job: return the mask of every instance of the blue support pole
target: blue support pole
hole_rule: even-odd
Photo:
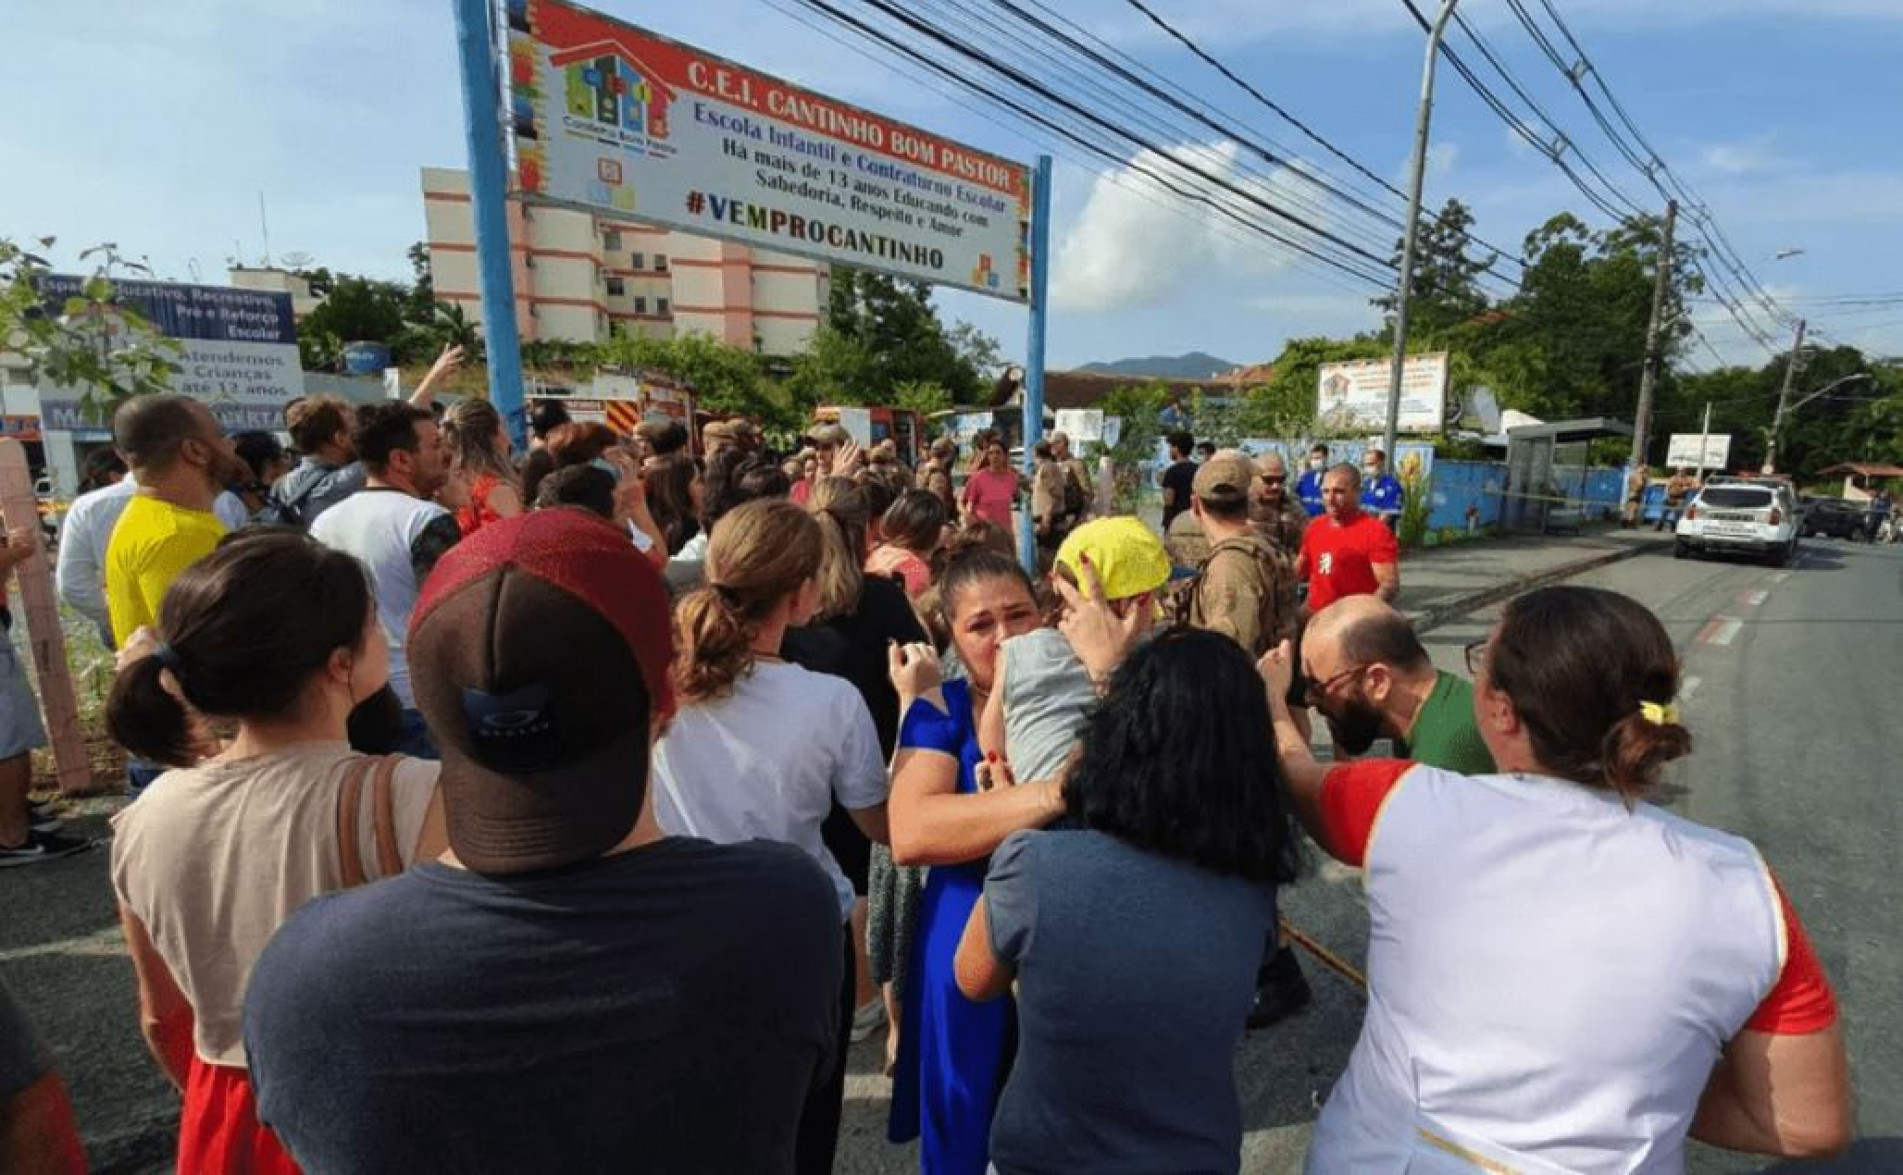
[[[527,423],[507,221],[507,165],[503,149],[497,43],[494,32],[492,0],[453,0],[460,60],[473,214],[479,269],[490,398],[518,451],[527,450]]]
[[[1032,193],[1030,317],[1025,367],[1022,471],[1029,477],[1035,470],[1034,447],[1043,437],[1045,355],[1049,261],[1048,248],[1052,174],[1052,156],[1039,154],[1034,168]],[[1020,560],[1033,577],[1038,572],[1034,521],[1028,497],[1020,518]]]

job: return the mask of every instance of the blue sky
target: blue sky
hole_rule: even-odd
[[[63,260],[80,246],[111,239],[167,277],[220,282],[227,257],[262,255],[257,192],[265,192],[274,254],[304,253],[334,269],[407,277],[406,247],[425,235],[417,169],[465,161],[450,0],[97,0],[10,6],[8,83],[16,98],[0,148],[0,235],[59,235]],[[1879,0],[1553,0],[1650,142],[1710,206],[1739,253],[1775,295],[1836,339],[1903,355],[1903,305],[1845,309],[1812,298],[1903,290],[1903,70],[1903,2]],[[1059,152],[1055,194],[1052,364],[1201,349],[1243,362],[1271,359],[1289,336],[1351,333],[1377,324],[1367,288],[1253,244]],[[1423,36],[1397,0],[1149,0],[1243,76],[1379,174],[1400,182],[1409,147]],[[954,102],[919,76],[866,57],[758,0],[708,0],[678,7],[595,0],[606,12],[1009,157],[1026,158],[1057,145]],[[1442,69],[1427,196],[1430,206],[1456,194],[1479,212],[1478,234],[1509,247],[1558,210],[1591,211],[1550,165],[1514,139],[1449,70]],[[1316,161],[1323,154],[1155,31],[1123,0],[1064,0],[1062,13],[1264,135]],[[1547,110],[1622,189],[1657,204],[1500,0],[1465,0],[1463,11]],[[941,307],[994,333],[1010,354],[1022,351],[1025,316],[1016,306],[943,292]],[[1697,322],[1726,361],[1761,362],[1766,355],[1714,305],[1700,306]],[[1218,168],[1234,167],[1239,150],[1210,133],[1165,144]],[[1699,348],[1687,365],[1714,366],[1713,352]]]

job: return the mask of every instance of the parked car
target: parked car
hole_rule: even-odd
[[[1694,553],[1738,553],[1759,555],[1779,565],[1787,565],[1796,555],[1800,519],[1795,496],[1786,484],[1764,481],[1753,483],[1733,483],[1705,486],[1695,495],[1676,525],[1675,556],[1682,558]]]
[[[1836,538],[1854,540],[1861,537],[1865,528],[1865,509],[1859,504],[1829,497],[1806,497],[1804,501],[1804,513],[1799,536],[1808,538],[1817,535],[1824,535]]]

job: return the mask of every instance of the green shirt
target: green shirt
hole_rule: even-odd
[[[1435,686],[1417,714],[1399,755],[1433,767],[1465,775],[1492,774],[1497,768],[1475,724],[1473,687],[1470,682],[1445,671],[1439,671]]]

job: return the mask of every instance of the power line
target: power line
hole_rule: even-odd
[[[825,0],[797,0],[801,4],[851,28],[868,39],[897,52],[953,82],[1006,107],[1024,119],[1118,166],[1140,173],[1180,198],[1199,204],[1302,255],[1378,287],[1387,285],[1384,260],[1321,229],[1312,234],[1341,244],[1362,260],[1346,261],[1245,217],[1228,203],[1190,189],[1135,156],[1127,161],[1118,153],[1019,100],[983,85]],[[1306,228],[1306,222],[1227,180],[1168,153],[1157,144],[1119,128],[974,47],[881,0],[868,0],[870,7],[1030,93],[1035,94],[1098,127],[1211,184],[1223,188],[1242,201]]]
[[[1125,0],[1154,25],[1234,85],[1289,124],[1311,141],[1398,199],[1406,200],[1406,195],[1400,188],[1348,154],[1233,71],[1230,67],[1207,51],[1141,0]],[[1465,239],[1486,249],[1497,257],[1526,268],[1517,255],[1470,232],[1462,232]],[[1438,224],[1441,218],[1429,214],[1429,218]]]

